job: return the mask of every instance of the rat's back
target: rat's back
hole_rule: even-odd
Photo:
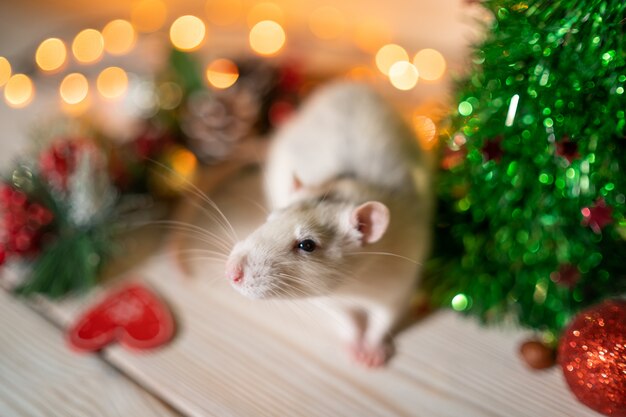
[[[322,88],[302,108],[277,134],[271,149],[266,170],[266,187],[271,206],[275,208],[287,205],[294,186],[294,177],[306,185],[318,185],[344,176],[348,176],[378,187],[391,190],[405,190],[412,186],[412,168],[420,165],[420,156],[412,132],[394,109],[367,85],[354,83],[336,83]]]

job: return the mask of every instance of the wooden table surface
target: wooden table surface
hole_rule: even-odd
[[[43,299],[24,302],[3,291],[0,295],[0,416],[413,416],[507,416],[530,416],[563,417],[596,415],[577,402],[566,387],[559,368],[535,373],[526,369],[517,357],[517,345],[527,334],[507,328],[487,329],[450,311],[439,311],[410,326],[397,337],[397,354],[386,368],[373,370],[362,369],[348,361],[323,314],[306,303],[251,301],[241,297],[223,280],[221,262],[200,259],[193,264],[193,277],[183,277],[166,246],[154,244],[162,229],[152,228],[130,235],[129,253],[148,252],[148,256],[128,262],[132,270],[103,287],[118,285],[121,280],[141,280],[156,290],[174,310],[179,330],[173,342],[159,350],[138,353],[113,345],[99,354],[76,354],[66,347],[62,330],[105,289],[96,290],[86,296],[53,303]],[[264,213],[252,202],[260,199],[258,173],[250,171],[241,174],[216,193],[215,200],[235,227],[237,234],[244,235],[264,218]],[[210,230],[217,230],[216,224],[203,215],[194,222]],[[8,269],[3,275],[5,285],[16,272]],[[189,240],[189,246],[201,249],[203,245]]]

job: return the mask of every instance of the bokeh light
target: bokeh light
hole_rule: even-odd
[[[346,75],[346,79],[357,81],[370,81],[374,80],[376,74],[374,72],[370,67],[364,66],[356,66],[348,71]]]
[[[274,3],[268,2],[263,2],[257,4],[249,10],[247,17],[247,23],[250,28],[254,27],[257,23],[268,20],[276,22],[281,25],[284,24],[285,18],[283,10],[279,6]]]
[[[432,119],[426,116],[422,115],[415,115],[413,118],[412,124],[416,135],[420,144],[423,149],[428,150],[432,149],[437,142],[437,130],[436,125]]]
[[[122,55],[127,53],[134,47],[136,40],[136,35],[135,30],[130,22],[120,19],[109,22],[103,29],[102,34],[104,41],[104,48],[106,52],[112,55]]]
[[[101,33],[94,29],[85,29],[76,35],[72,44],[72,51],[77,61],[85,64],[97,62],[102,56],[104,45],[104,41]]]
[[[212,23],[225,26],[235,23],[238,19],[243,9],[243,4],[241,0],[208,0],[205,7],[208,20]]]
[[[164,24],[167,17],[167,8],[165,4],[162,0],[142,0],[134,4],[131,11],[131,21],[136,30],[142,32],[153,32],[161,28]]]
[[[71,73],[66,76],[61,83],[59,91],[63,101],[68,104],[77,104],[84,100],[87,96],[89,89],[88,81],[84,75],[79,73]]]
[[[429,81],[435,81],[442,77],[446,69],[446,63],[445,59],[441,53],[433,49],[421,49],[415,56],[413,62],[419,73],[421,79]]]
[[[77,103],[73,104],[68,103],[63,100],[60,101],[60,108],[62,112],[69,116],[74,117],[78,117],[82,115],[87,112],[91,106],[91,100],[89,94],[84,99]]]
[[[183,96],[183,92],[181,88],[177,83],[171,82],[164,82],[158,86],[157,91],[157,95],[160,108],[166,110],[171,110],[177,108],[181,102]]]
[[[17,108],[22,108],[27,106],[32,100],[34,96],[34,87],[33,83],[29,77],[23,74],[15,74],[6,82],[4,89],[4,95],[5,101],[10,107]]]
[[[394,63],[389,70],[389,80],[394,87],[400,90],[406,91],[414,88],[418,81],[418,72],[414,65],[406,61],[399,61]]]
[[[258,23],[251,29],[249,36],[249,40],[251,48],[260,55],[273,55],[279,52],[285,43],[286,39],[285,33],[282,27],[275,21],[266,20]]]
[[[468,116],[472,113],[473,109],[473,106],[467,101],[462,101],[458,106],[458,112],[463,116]]]
[[[454,310],[459,311],[463,311],[467,309],[470,305],[470,301],[468,297],[464,294],[458,294],[453,297],[453,298],[451,302],[451,305]]]
[[[375,53],[381,46],[391,42],[391,33],[387,24],[381,20],[373,18],[364,18],[355,23],[352,36],[355,43],[362,50],[369,53]]]
[[[218,89],[224,89],[233,85],[237,80],[239,76],[238,68],[235,63],[227,59],[217,59],[210,63],[206,71],[206,76],[209,84]]]
[[[324,6],[316,9],[312,12],[309,18],[309,27],[314,35],[321,39],[330,40],[338,38],[343,34],[345,27],[345,19],[342,13],[337,8],[330,6]]]
[[[389,75],[389,70],[395,63],[400,61],[404,61],[408,62],[409,56],[405,49],[400,46],[396,44],[387,44],[378,50],[375,59],[377,67],[384,75]]]
[[[173,22],[170,28],[170,39],[173,45],[177,48],[184,51],[190,51],[198,49],[204,41],[206,33],[206,26],[202,20],[195,16],[190,15],[186,15],[178,18]]]
[[[67,50],[63,41],[57,38],[50,38],[43,41],[36,50],[35,60],[40,69],[47,71],[55,71],[61,68],[66,61],[67,55]]]
[[[107,67],[98,76],[96,83],[97,89],[101,96],[108,99],[115,99],[123,96],[126,92],[128,88],[128,77],[126,73],[122,68],[116,67]]]
[[[4,57],[0,57],[0,87],[6,84],[10,78],[12,73],[12,70],[10,62]]]
[[[186,149],[182,148],[176,148],[171,156],[171,161],[172,169],[174,173],[178,174],[184,178],[188,178],[195,171],[197,164],[197,160],[194,154],[190,151]]]

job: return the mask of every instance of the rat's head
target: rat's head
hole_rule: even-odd
[[[249,298],[302,297],[328,294],[348,276],[346,256],[366,244],[378,241],[386,231],[389,221],[389,212],[386,206],[379,202],[368,202],[356,207],[343,203],[324,201],[310,201],[297,203],[272,213],[264,224],[233,248],[226,267],[226,275],[234,288]]]

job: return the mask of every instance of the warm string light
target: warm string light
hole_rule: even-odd
[[[86,64],[90,64],[99,61],[102,56],[104,48],[104,40],[101,33],[94,29],[85,29],[77,34],[72,44],[72,51],[76,60],[81,63]]]
[[[38,47],[35,54],[35,60],[40,69],[44,71],[51,72],[57,71],[65,64],[67,56],[67,50],[63,41],[57,38],[50,38],[43,41]]]
[[[406,91],[414,88],[418,81],[418,72],[414,65],[406,61],[397,61],[389,68],[389,80],[394,87],[400,90]]]
[[[122,97],[127,92],[128,86],[128,77],[126,73],[122,68],[116,67],[108,67],[99,74],[96,81],[96,87],[101,96],[107,99],[116,99]]]
[[[87,96],[89,89],[88,81],[84,75],[79,73],[69,73],[62,81],[59,90],[60,96],[63,101],[68,104],[77,104],[84,100]]]
[[[255,24],[250,31],[249,38],[250,45],[253,50],[260,55],[269,56],[275,55],[281,50],[285,43],[286,39],[285,33],[281,25],[274,21],[266,20]]]
[[[388,76],[390,82],[395,88],[405,91],[413,89],[420,78],[429,81],[434,81],[440,79],[444,74],[446,67],[446,61],[442,54],[433,49],[423,49],[416,54],[412,63],[409,62],[408,55],[405,49],[396,44],[387,44],[380,48],[376,54],[375,59],[376,65],[381,73]]]
[[[206,76],[209,83],[212,86],[219,89],[225,89],[233,85],[237,80],[239,76],[238,68],[235,63],[227,59],[217,59],[209,64],[206,71]]]
[[[6,84],[9,80],[11,76],[12,72],[12,70],[10,62],[4,57],[0,57],[0,87],[1,87]]]
[[[161,28],[165,23],[167,16],[167,8],[165,4],[162,0],[142,0],[134,4],[131,11],[131,22],[135,29],[140,32],[153,32]]]
[[[413,63],[419,72],[421,80],[434,81],[440,79],[444,74],[446,67],[446,61],[442,54],[436,50],[432,49],[422,49],[414,56]]]
[[[400,46],[396,44],[387,44],[379,49],[375,56],[375,60],[377,68],[385,75],[389,75],[389,71],[392,66],[397,62],[402,61],[407,61],[408,63],[409,58],[408,54],[405,49]]]
[[[192,51],[196,50],[201,46],[205,39],[206,31],[206,27],[203,21],[198,17],[190,15],[186,15],[178,18],[173,22],[170,28],[170,39],[173,45],[178,49],[185,51]]]
[[[136,35],[135,30],[130,22],[121,19],[117,19],[110,22],[103,28],[102,33],[104,44],[104,50],[111,55],[123,55],[131,51],[136,42]]]
[[[423,49],[418,52],[411,63],[405,49],[399,45],[390,43],[380,46],[391,39],[389,27],[379,20],[368,18],[352,24],[352,39],[358,47],[367,51],[376,51],[375,57],[376,67],[389,78],[391,85],[400,90],[409,90],[415,87],[419,79],[435,81],[442,77],[446,69],[446,59],[435,49]],[[163,0],[141,0],[132,7],[131,22],[120,19],[113,20],[103,28],[102,33],[94,29],[86,29],[77,34],[71,45],[73,55],[80,64],[91,64],[99,61],[105,51],[111,55],[122,55],[131,51],[137,40],[137,32],[150,32],[161,29],[167,17],[167,9]],[[264,2],[255,5],[247,14],[247,22],[250,27],[249,40],[252,50],[261,56],[274,56],[285,46],[286,36],[282,24],[285,20],[284,11],[274,3]],[[184,51],[194,51],[201,47],[206,38],[207,28],[204,22],[196,16],[186,15],[175,20],[170,27],[169,34],[173,46]],[[322,6],[312,11],[309,20],[310,31],[320,39],[332,40],[342,36],[346,28],[345,16],[336,8],[331,6]],[[60,71],[67,62],[67,49],[63,40],[51,38],[43,41],[38,47],[35,59],[40,69],[46,72]],[[101,72],[96,83],[98,91],[102,97],[109,99],[117,98],[125,94],[128,88],[128,77],[122,68],[110,67]],[[226,25],[234,23],[242,13],[243,5],[241,0],[210,0],[205,4],[209,20],[217,24]],[[228,60],[216,60],[207,67],[206,76],[209,85],[215,88],[227,88],[233,85],[238,77],[238,70],[235,64]],[[13,107],[23,107],[29,104],[35,94],[31,79],[19,77],[12,84],[9,93],[5,93],[5,101]],[[89,88],[85,78],[79,79],[80,74],[71,74],[62,81],[67,85],[60,88],[64,103],[84,102]],[[375,75],[368,66],[354,67],[345,76],[350,79],[372,81]],[[9,61],[0,56],[0,87],[10,79],[12,70]]]
[[[17,108],[22,108],[27,106],[32,100],[34,96],[34,87],[33,83],[29,77],[23,74],[14,74],[4,86],[4,95],[5,101],[10,107]]]

